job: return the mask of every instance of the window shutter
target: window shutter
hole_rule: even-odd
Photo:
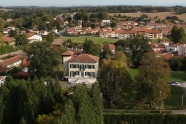
[[[95,69],[95,65],[92,65],[92,69]]]

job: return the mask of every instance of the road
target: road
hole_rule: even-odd
[[[59,34],[57,35],[61,36],[65,36],[66,34],[66,28],[61,31],[57,33]]]

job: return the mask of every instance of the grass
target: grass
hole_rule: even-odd
[[[182,71],[173,71],[172,70],[171,75],[169,79],[169,81],[174,81],[183,82],[186,77],[186,73]]]
[[[169,76],[169,81],[175,81],[182,82],[186,80],[184,80],[186,77],[186,73],[182,71],[172,71],[170,77]],[[129,71],[130,74],[133,79],[134,79],[134,76],[138,73],[138,69],[134,68],[131,68]]]
[[[63,76],[63,64],[59,63],[61,64],[58,64],[58,66],[54,68],[54,73],[52,75],[53,79],[54,78],[57,76],[59,78]]]
[[[84,42],[86,38],[92,40],[93,40],[93,42],[97,44],[101,44],[105,42],[110,43],[114,43],[118,41],[118,39],[110,38],[104,38],[89,36],[74,36],[72,37],[60,37],[64,40],[71,39],[73,43],[74,42],[79,43],[84,43]]]
[[[181,87],[171,86],[171,94],[169,98],[165,100],[165,107],[168,106],[174,106],[178,107],[182,105],[182,96],[184,92],[183,93],[183,88]],[[183,103],[186,104],[186,99],[185,97]]]
[[[152,39],[151,38],[151,42],[154,43],[158,43],[159,39]],[[168,38],[163,38],[161,39],[159,40],[168,40]]]
[[[174,107],[179,108],[177,107],[181,106],[182,102],[181,104],[182,100],[181,102],[182,98],[182,96],[184,92],[183,93],[183,89],[184,88],[180,87],[171,86],[171,91],[170,95],[171,94],[169,98],[165,100],[165,106],[166,108],[170,107],[171,108],[176,108]],[[169,81],[173,81],[174,79],[174,81],[183,82],[185,77],[186,73],[182,71],[172,71],[170,76]],[[130,74],[133,79],[134,79],[134,76],[138,73],[138,69],[133,68],[132,67],[129,71]],[[184,103],[186,106],[186,98],[184,98]],[[133,100],[134,99],[130,99],[128,100],[132,102]],[[135,91],[133,91],[133,94],[135,94]]]

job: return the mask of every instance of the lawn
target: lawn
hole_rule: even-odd
[[[89,36],[78,36],[74,37],[75,36],[71,37],[60,37],[64,40],[71,39],[73,43],[74,42],[79,43],[84,43],[84,42],[86,38],[92,40],[93,40],[93,42],[97,44],[101,44],[105,42],[110,43],[116,43],[114,42],[118,41],[118,39],[110,38],[104,38]]]
[[[151,38],[151,42],[154,43],[158,43],[159,39],[152,39]],[[159,40],[168,40],[168,38],[163,38],[161,39]]]
[[[167,106],[171,106],[178,107],[182,105],[182,100],[182,96],[184,92],[183,93],[183,88],[181,87],[171,86],[171,93],[170,97],[166,100],[165,101],[165,108]],[[183,105],[186,105],[186,98],[184,98],[183,101],[184,104]]]
[[[174,81],[183,82],[186,77],[186,72],[180,71],[171,71],[171,74],[169,78],[169,81]],[[129,72],[132,78],[134,79],[134,76],[138,73],[138,69],[134,68],[130,68],[132,69],[129,69]]]
[[[171,93],[170,97],[166,100],[165,101],[165,107],[170,107],[179,108],[177,107],[181,106],[182,102],[181,104],[182,100],[182,96],[184,92],[183,93],[183,89],[184,88],[180,87],[171,86]],[[173,81],[174,79],[174,81],[183,82],[185,77],[186,77],[186,73],[182,71],[173,71],[172,70],[171,75],[169,79],[169,81]],[[138,73],[138,69],[133,68],[132,67],[129,71],[130,74],[133,79],[134,79],[134,76]],[[184,98],[184,105],[186,105],[186,98]]]
[[[59,63],[61,64],[58,64],[58,66],[54,68],[54,72],[51,77],[53,78],[58,77],[60,80],[63,75],[63,64]]]

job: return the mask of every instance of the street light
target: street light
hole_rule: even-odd
[[[183,102],[184,94],[182,96],[182,105],[183,107]]]
[[[162,101],[161,90],[160,93],[160,100],[161,98],[160,105],[160,113],[161,115],[161,111]]]

